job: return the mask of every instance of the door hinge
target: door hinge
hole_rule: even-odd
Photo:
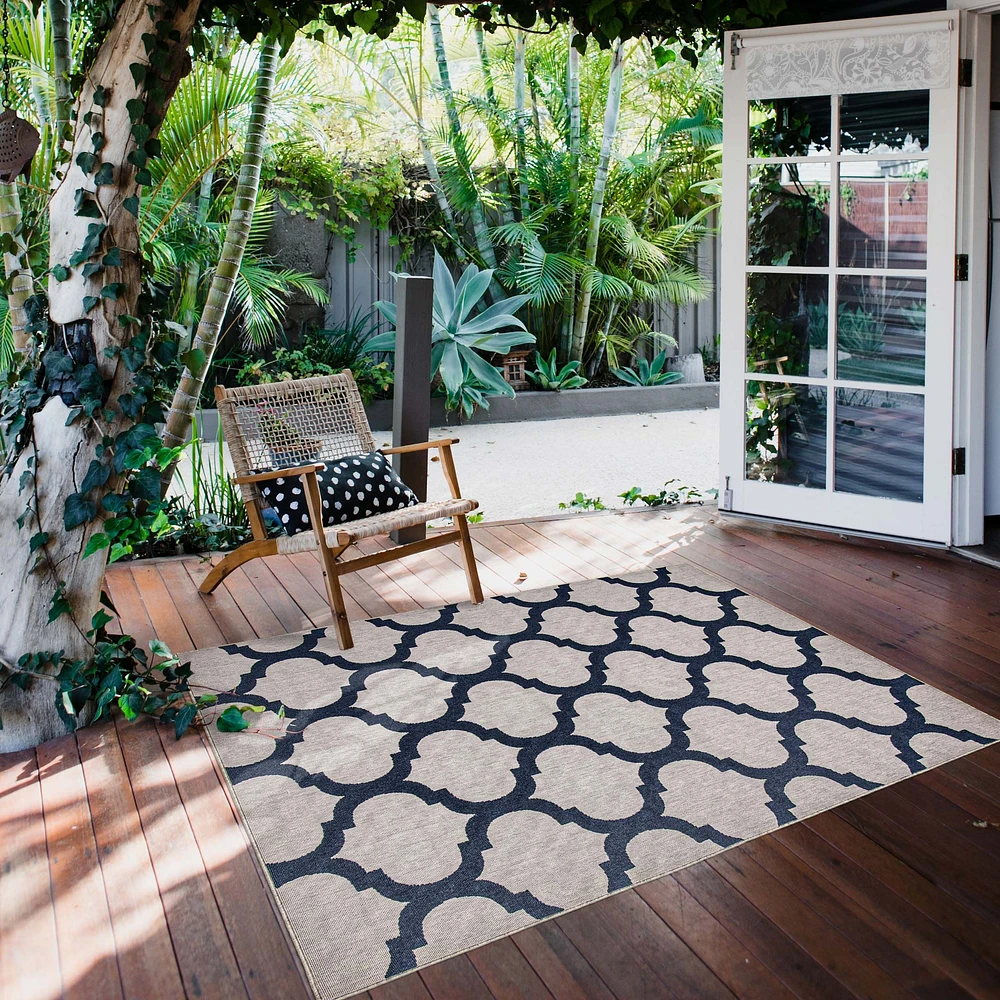
[[[952,475],[955,476],[965,475],[966,471],[966,451],[965,447],[953,448],[952,457]]]
[[[959,65],[958,82],[960,87],[972,87],[973,83],[973,59],[959,59]]]
[[[741,36],[734,32],[731,36],[730,46],[731,66],[732,71],[736,69],[736,60],[742,46],[742,40]]]
[[[956,254],[955,259],[955,280],[959,282],[969,281],[969,254]]]

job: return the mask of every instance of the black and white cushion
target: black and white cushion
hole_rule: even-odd
[[[317,477],[323,510],[323,524],[327,527],[419,504],[417,496],[403,482],[379,449],[364,455],[347,456],[336,462],[327,462],[326,469],[318,472]],[[284,477],[261,482],[260,491],[264,504],[274,509],[286,532],[291,535],[312,529],[303,485],[299,477]]]

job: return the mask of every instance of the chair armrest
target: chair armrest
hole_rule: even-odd
[[[237,484],[243,484],[271,480],[279,478],[297,476],[316,472],[325,469],[325,463],[314,463],[292,468],[271,470],[240,477],[234,477],[233,482]]]
[[[459,443],[459,438],[447,438],[381,449],[383,454],[387,455],[405,453],[426,450],[433,448],[441,449]]]

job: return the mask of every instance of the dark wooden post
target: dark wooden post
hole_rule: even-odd
[[[428,441],[430,425],[430,364],[432,325],[433,278],[418,276],[404,276],[397,279],[396,290],[397,313],[392,443],[394,447]],[[399,475],[423,502],[427,497],[428,451],[393,455],[393,465]],[[421,540],[426,537],[426,526],[419,525],[392,532],[393,540],[399,544]]]

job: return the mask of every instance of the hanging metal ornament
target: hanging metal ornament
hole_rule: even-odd
[[[9,19],[8,0],[2,0],[2,41],[3,111],[0,115],[0,181],[11,182],[20,174],[28,178],[32,159],[40,143],[39,133],[29,122],[19,117],[12,107],[11,94],[11,77],[9,61]]]

